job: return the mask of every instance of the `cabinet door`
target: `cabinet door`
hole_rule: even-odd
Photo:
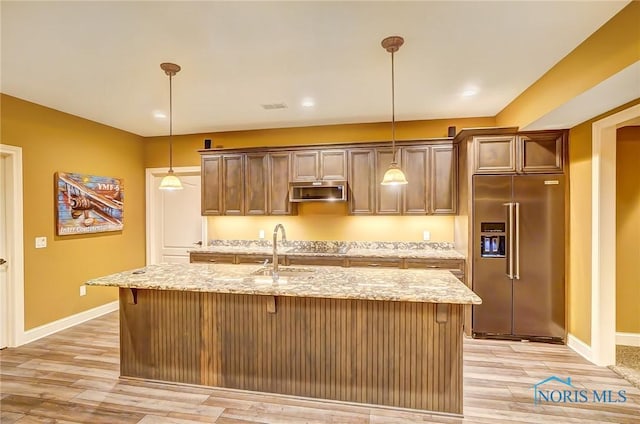
[[[243,154],[230,154],[222,156],[223,164],[222,182],[223,188],[223,215],[242,215],[244,212],[244,181],[243,158]]]
[[[267,214],[268,196],[268,192],[267,188],[269,180],[268,165],[268,153],[248,153],[245,157],[245,175],[246,187],[244,195],[245,197],[245,211],[246,215],[263,215]]]
[[[222,172],[221,159],[221,155],[212,155],[208,156],[202,156],[202,164],[201,169],[202,187],[201,210],[202,215],[220,215],[222,210],[222,199],[221,192],[222,188],[221,179]]]
[[[293,166],[292,165],[293,173],[293,181],[315,181],[319,179],[319,151],[295,151],[292,158]]]
[[[559,173],[563,172],[564,145],[564,132],[554,132],[550,133],[528,134],[518,136],[519,158],[519,171],[526,173]]]
[[[408,183],[405,187],[403,213],[409,215],[413,214],[422,215],[429,213],[429,187],[430,179],[429,170],[430,148],[425,146],[419,147],[402,147],[402,159],[403,167]]]
[[[474,170],[476,174],[514,173],[516,170],[516,139],[515,135],[507,135],[505,136],[477,136],[473,138],[474,149],[475,153]]]
[[[290,166],[291,156],[289,152],[282,153],[269,153],[270,168],[268,188],[269,197],[268,208],[268,214],[273,215],[288,215],[292,214],[294,209],[289,200],[288,192],[290,176]]]
[[[378,148],[375,150],[376,160],[375,168],[376,170],[374,184],[376,192],[376,213],[383,215],[397,215],[401,214],[401,208],[402,190],[403,186],[384,186],[380,184],[386,171],[391,163],[393,155],[391,148]],[[401,159],[401,149],[397,149],[396,157],[398,160],[398,165],[402,167]]]
[[[431,147],[430,174],[429,182],[430,186],[430,213],[435,214],[455,214],[457,210],[457,165],[458,159],[457,151],[458,145],[437,145]]]
[[[320,150],[320,179],[325,180],[347,180],[347,150],[339,150]]]
[[[375,213],[375,149],[353,149],[349,151],[349,173],[348,177],[349,197],[349,209],[351,214],[356,215],[371,215]]]
[[[231,264],[235,263],[235,254],[221,254],[200,252],[192,253],[190,255],[190,263],[224,263]]]

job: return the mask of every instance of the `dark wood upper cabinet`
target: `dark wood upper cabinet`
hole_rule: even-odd
[[[293,181],[315,181],[318,179],[319,167],[319,152],[315,150],[313,151],[294,151],[292,157],[292,169],[293,173],[292,178]]]
[[[562,173],[564,169],[564,161],[566,138],[566,131],[545,131],[541,132],[523,133],[510,135],[490,136],[473,136],[473,145],[475,154],[474,167],[474,174],[501,174],[524,173]]]
[[[565,137],[565,132],[544,132],[542,133],[525,133],[518,135],[518,146],[520,150],[519,156],[521,160],[519,170],[525,173],[563,173]]]
[[[223,172],[222,178],[223,190],[223,215],[244,215],[244,177],[243,154],[228,154],[222,156]]]
[[[426,146],[418,146],[414,147],[402,147],[402,168],[409,183],[404,187],[404,199],[403,210],[404,214],[413,215],[413,214],[422,215],[429,213],[429,203],[430,199],[429,192],[431,175],[429,171],[430,167],[429,163],[430,157],[430,147]]]
[[[210,156],[202,156],[201,161],[202,194],[201,199],[201,211],[202,215],[220,215],[222,212],[222,192],[221,177],[222,175],[221,156],[217,155]]]
[[[320,157],[318,179],[323,180],[347,180],[347,150],[343,149],[320,150]]]
[[[353,215],[404,215],[455,214],[457,202],[457,146],[440,140],[407,142],[401,143],[396,150],[396,159],[408,178],[409,184],[404,186],[381,186],[381,181],[392,160],[392,147],[386,143],[355,144],[324,148],[273,148],[219,151],[202,151],[202,215],[290,215],[296,213],[296,205],[288,201],[289,182],[294,181],[347,180],[349,213]]]
[[[457,213],[457,200],[458,174],[457,170],[458,158],[458,145],[435,145],[430,148],[430,172],[429,183],[430,187],[428,191],[430,193],[429,212],[432,214],[453,214]]]
[[[516,135],[502,135],[500,136],[478,136],[473,138],[475,154],[475,174],[512,173],[516,171]]]
[[[348,151],[349,169],[348,181],[349,193],[349,209],[351,214],[356,215],[371,215],[375,214],[375,186],[377,182],[375,180],[375,149],[371,148],[355,148]]]
[[[269,168],[268,153],[248,153],[245,157],[245,174],[246,190],[244,191],[245,201],[245,215],[263,215],[267,214],[268,204],[268,194]]]
[[[270,215],[289,215],[295,212],[295,208],[289,200],[288,190],[289,188],[291,161],[291,152],[273,152],[268,154],[269,166],[269,178],[264,180],[266,181],[269,201],[267,213]]]
[[[376,205],[375,212],[379,215],[399,215],[402,211],[402,196],[403,186],[383,185],[380,184],[387,169],[392,161],[393,153],[391,148],[375,148],[375,177],[374,181],[376,194]],[[402,149],[396,149],[396,158],[399,166],[402,168]]]
[[[342,180],[347,180],[347,151],[344,149],[328,149],[324,150],[313,150],[293,151],[292,166],[293,170],[292,181]]]

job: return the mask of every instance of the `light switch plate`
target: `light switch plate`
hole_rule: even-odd
[[[86,296],[86,285],[81,285],[80,288],[80,296]]]
[[[430,239],[430,231],[425,230],[424,232],[423,230],[423,240],[425,241],[429,241]]]
[[[42,236],[40,237],[36,237],[35,240],[35,248],[46,248],[47,246],[47,237]]]
[[[265,231],[261,229],[260,231],[259,229],[259,239],[264,239],[265,237]]]

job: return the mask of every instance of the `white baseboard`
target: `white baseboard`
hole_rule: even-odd
[[[567,346],[586,359],[591,362],[593,362],[593,356],[591,347],[584,342],[579,339],[575,336],[571,334],[568,334],[567,341]]]
[[[17,346],[32,342],[39,339],[76,325],[98,317],[111,312],[118,310],[119,306],[119,302],[118,300],[93,308],[71,316],[63,318],[58,320],[26,331],[18,338]]]
[[[633,346],[640,347],[640,333],[632,333],[616,332],[616,344],[618,345]]]

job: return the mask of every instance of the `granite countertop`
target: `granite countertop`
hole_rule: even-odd
[[[441,242],[342,242],[328,241],[324,242],[304,241],[288,241],[286,242],[279,242],[278,249],[279,256],[306,256],[329,257],[361,258],[366,257],[374,258],[427,259],[465,259],[464,255],[456,251],[451,243]],[[193,249],[189,252],[196,253],[241,254],[268,255],[272,254],[271,242],[266,241],[234,240],[217,240],[215,244],[205,247]]]
[[[209,292],[260,295],[398,301],[415,302],[465,304],[481,304],[481,299],[448,271],[442,270],[412,269],[388,269],[348,268],[328,266],[310,267],[294,267],[280,266],[281,276],[275,283],[270,275],[251,275],[265,268],[253,265],[208,264],[168,264],[154,265],[90,280],[85,284],[93,286],[110,286],[128,288]]]

